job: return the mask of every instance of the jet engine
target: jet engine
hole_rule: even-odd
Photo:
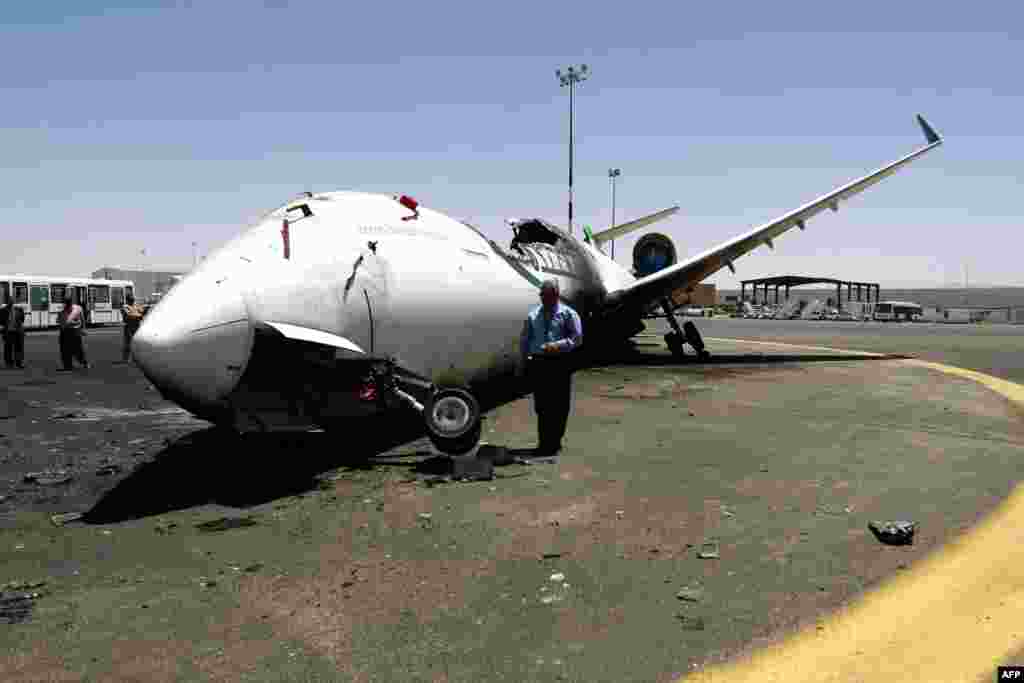
[[[635,244],[633,251],[633,270],[636,277],[641,278],[677,263],[677,252],[671,239],[664,234],[656,233],[648,233],[640,238]]]

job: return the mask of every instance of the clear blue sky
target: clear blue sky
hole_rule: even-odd
[[[622,167],[617,216],[621,221],[679,202],[683,211],[659,227],[675,239],[682,255],[696,253],[909,151],[923,141],[912,116],[923,112],[946,138],[945,146],[807,227],[736,263],[739,278],[805,272],[881,282],[887,287],[961,283],[966,263],[972,283],[1024,285],[1022,221],[1024,10],[1015,3],[631,3],[257,2],[97,3],[78,1],[6,4],[0,12],[0,99],[4,104],[0,128],[0,272],[87,273],[103,265],[189,266],[194,240],[203,254],[228,240],[263,212],[304,190],[351,189],[412,194],[426,205],[472,221],[494,238],[510,237],[503,218],[530,215],[566,222],[568,95],[553,75],[556,67],[586,61],[594,76],[577,89],[577,216],[598,229],[610,221],[608,167]],[[616,244],[619,262],[627,262],[635,237]],[[727,272],[710,280],[729,288],[739,281]]]

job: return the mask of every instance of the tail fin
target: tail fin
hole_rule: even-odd
[[[680,207],[677,205],[667,209],[653,213],[630,222],[621,224],[592,235],[591,239],[597,248],[604,243],[623,236],[638,229],[667,218],[673,215],[679,211]]]

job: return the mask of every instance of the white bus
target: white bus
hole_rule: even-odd
[[[6,301],[6,295],[11,294],[15,305],[23,309],[26,315],[25,322],[26,329],[39,329],[56,326],[58,313],[62,310],[65,293],[70,292],[75,302],[82,306],[86,315],[86,324],[90,326],[121,323],[121,308],[128,293],[134,295],[133,281],[96,279],[75,277],[55,277],[18,274],[14,275],[0,275],[0,302]]]
[[[923,308],[918,304],[911,302],[889,301],[875,303],[873,315],[874,319],[880,321],[894,321],[904,320],[911,321],[920,318],[923,314]]]

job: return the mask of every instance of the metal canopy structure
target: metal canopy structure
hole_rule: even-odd
[[[775,297],[774,303],[779,304],[779,291],[780,287],[785,287],[785,299],[789,298],[790,288],[813,284],[827,284],[836,286],[836,308],[842,309],[841,289],[844,285],[847,289],[847,301],[862,301],[862,292],[866,294],[865,302],[872,302],[872,289],[874,293],[874,302],[878,303],[880,295],[880,285],[876,283],[845,281],[832,278],[788,275],[741,281],[740,302],[746,301],[745,292],[748,285],[753,287],[752,303],[757,303],[758,299],[757,293],[759,288],[763,288],[764,293],[760,303],[767,303],[769,287],[774,287]]]

